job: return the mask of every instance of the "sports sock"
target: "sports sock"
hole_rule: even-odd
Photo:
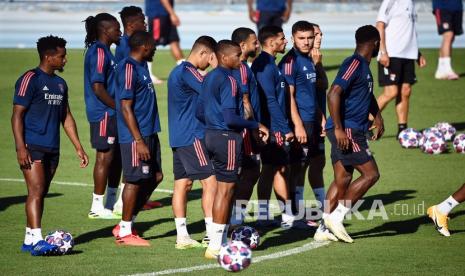
[[[34,245],[41,240],[43,240],[42,231],[41,233],[41,228],[30,229],[31,237],[33,246]]]
[[[94,193],[93,192],[93,197],[91,209],[92,212],[96,212],[100,211],[104,209],[103,202],[104,195],[98,195]]]
[[[452,196],[449,196],[448,198],[439,204],[437,206],[438,211],[442,214],[444,215],[448,215],[451,210],[459,204]]]
[[[212,221],[212,217],[205,217],[204,220],[205,224],[206,234],[209,238],[210,236],[211,230],[213,219]]]
[[[438,66],[440,71],[442,72],[446,72],[447,73],[452,72],[451,62],[451,58],[449,57],[440,57],[439,60]]]
[[[286,223],[290,223],[294,221],[295,217],[292,215],[290,215],[286,213],[283,213],[281,214],[282,222]]]
[[[24,242],[24,244],[29,245],[33,244],[33,241],[31,232],[31,228],[27,227],[26,228]]]
[[[407,128],[407,124],[405,123],[400,123],[402,124],[398,124],[398,131],[397,135],[402,131]]]
[[[113,210],[113,207],[117,199],[117,194],[118,188],[108,187],[107,186],[106,195],[105,208]]]
[[[180,237],[188,236],[189,234],[187,230],[187,226],[186,219],[185,217],[181,218],[174,218],[176,227],[177,235],[178,239]]]
[[[218,224],[213,222],[212,225],[211,229],[212,229],[210,238],[210,242],[208,246],[208,248],[212,249],[213,250],[218,250],[220,249],[224,231],[226,225],[224,224]]]
[[[315,188],[314,187],[313,192],[317,201],[319,201],[321,204],[320,210],[323,210],[324,208],[324,203],[326,195],[325,196],[325,191],[324,187],[319,187],[321,188]]]
[[[132,226],[132,221],[125,221],[121,220],[119,224],[120,226],[119,238],[120,237],[124,237],[131,234]]]
[[[342,222],[346,214],[351,210],[340,203],[339,203],[335,210],[330,214],[331,219],[337,222],[343,223]]]

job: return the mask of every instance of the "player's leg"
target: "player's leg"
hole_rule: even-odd
[[[437,9],[435,13],[438,29],[438,33],[442,36],[442,40],[441,45],[439,51],[439,56],[438,65],[437,69],[435,73],[435,79],[457,80],[459,77],[453,70],[451,65],[452,45],[455,39],[455,35],[458,35],[462,33],[462,12],[454,12],[445,10],[441,10]]]
[[[119,146],[115,146],[113,149],[113,157],[110,165],[108,179],[108,185],[106,189],[105,209],[108,209],[114,211],[114,206],[117,200],[118,193],[118,187],[121,181],[121,171],[122,173],[121,156]]]
[[[206,233],[202,240],[202,244],[204,247],[208,245],[210,241],[211,231],[211,226],[213,222],[213,206],[215,197],[218,183],[214,174],[200,181],[202,185],[202,209],[204,214],[204,218]]]
[[[154,39],[157,46],[162,45],[166,45],[166,42],[163,41],[165,27],[166,23],[169,19],[166,17],[155,17],[153,18],[148,18],[148,25],[149,33],[151,33]],[[160,84],[164,82],[158,78],[158,77],[154,75],[152,67],[152,62],[147,62],[147,65],[151,79],[154,84]]]
[[[304,152],[304,148],[297,142],[295,141],[291,144],[290,157],[291,163],[289,167],[289,189],[290,199],[292,203],[292,209],[294,214],[304,216],[305,214],[304,205],[304,189],[305,177],[306,171],[308,167],[308,162],[306,162],[306,153]],[[308,153],[308,149],[306,146],[307,151]]]
[[[289,166],[285,165],[286,166],[279,166],[273,171],[275,172],[273,180],[273,186],[276,198],[284,207],[284,209],[281,215],[282,215],[281,228],[288,229],[292,227],[295,219],[292,213],[292,210],[289,199],[290,199],[289,192],[288,184],[289,174]]]
[[[180,41],[179,34],[178,34],[176,26],[171,23],[171,20],[170,23],[168,32],[167,37],[167,42],[169,43],[170,47],[171,53],[177,64],[180,64],[184,59],[183,53],[180,47]]]
[[[408,121],[409,101],[412,89],[410,84],[408,83],[403,83],[400,88],[400,92],[396,99],[396,111],[398,123],[398,133],[404,129],[406,129],[408,125]]]
[[[272,188],[274,175],[275,173],[273,165],[265,163],[265,158],[264,161],[258,182],[257,188],[258,208],[258,213],[257,226],[269,226],[270,224],[269,220],[270,218],[269,205],[269,201],[271,197]]]
[[[239,177],[239,184],[235,187],[235,191],[234,200],[231,218],[231,226],[236,227],[243,224],[245,217],[244,213],[248,202],[252,195],[255,184],[258,180],[260,176],[260,166],[259,161],[253,165],[252,156],[244,156],[243,159],[248,159],[248,161],[243,161],[242,166],[241,173]]]
[[[344,201],[352,205],[362,198],[369,189],[378,181],[380,176],[378,168],[376,163],[374,159],[372,160],[360,165],[354,165],[355,169],[360,173],[360,176],[350,184],[346,192],[344,197]]]

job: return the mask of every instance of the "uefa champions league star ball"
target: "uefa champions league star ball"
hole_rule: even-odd
[[[412,128],[408,128],[401,131],[398,136],[398,140],[400,144],[403,148],[418,148],[420,145],[420,140],[422,139],[423,135],[419,132],[416,130]]]
[[[222,245],[218,257],[218,262],[223,269],[233,272],[237,272],[242,270],[246,268],[250,265],[252,256],[252,252],[250,248],[245,244],[241,241],[231,241]]]
[[[453,144],[454,150],[458,153],[460,153],[465,154],[465,134],[461,133],[457,135],[456,136],[453,142]]]
[[[440,122],[435,125],[435,128],[438,128],[441,133],[443,134],[446,141],[451,141],[454,136],[456,133],[456,129],[450,124],[446,122]]]
[[[71,252],[73,248],[74,244],[74,240],[72,236],[69,232],[62,230],[54,230],[56,231],[49,232],[45,238],[45,241],[49,243],[49,244],[56,245],[58,248],[58,253],[63,255]]]
[[[421,149],[424,153],[433,154],[438,154],[442,153],[447,150],[446,149],[446,144],[444,139],[435,135],[427,135],[421,140],[423,140],[423,144],[421,145]]]
[[[444,140],[444,135],[437,128],[433,127],[432,128],[428,128],[423,130],[422,132],[423,136],[420,140],[419,145],[420,147],[423,146],[423,145],[429,137],[435,137]]]
[[[251,249],[256,249],[258,246],[260,242],[260,236],[258,232],[253,228],[249,226],[240,226],[232,231],[231,236],[231,240],[236,241],[241,241],[247,245]]]

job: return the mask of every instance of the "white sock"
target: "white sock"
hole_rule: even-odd
[[[351,210],[340,203],[339,203],[337,207],[330,215],[331,219],[337,222],[341,222],[342,223],[346,214]]]
[[[439,58],[438,67],[438,71],[445,72],[452,72],[451,62],[451,58],[449,57],[441,57]]]
[[[442,214],[445,215],[449,214],[450,211],[459,204],[452,196],[449,196],[448,198],[439,204],[437,206],[438,211]]]
[[[244,213],[243,215],[244,208],[241,207],[243,206],[238,207],[238,206],[234,204],[232,207],[232,212],[230,222],[231,225],[239,225],[243,224],[244,218]]]
[[[176,61],[177,66],[178,65],[185,61],[185,59],[183,58]]]
[[[91,209],[92,212],[96,212],[100,211],[104,209],[103,203],[104,195],[98,195],[94,193],[93,192],[93,197]]]
[[[41,228],[35,228],[37,229],[32,229],[30,230],[32,242],[33,246],[34,245],[41,240],[43,240],[42,231],[41,233]]]
[[[221,246],[223,235],[225,228],[226,225],[224,224],[218,224],[213,222],[212,225],[211,230],[210,242],[208,246],[208,248],[209,248],[213,250],[218,250],[222,247]]]
[[[120,237],[124,237],[131,234],[132,232],[132,221],[125,221],[121,220],[119,224],[120,226],[119,238]]]
[[[32,234],[31,232],[31,228],[27,227],[26,228],[25,233],[24,244],[29,245],[33,244]]]
[[[324,208],[324,202],[326,197],[325,192],[325,191],[324,187],[320,187],[322,188],[317,188],[313,189],[313,192],[317,201],[319,201],[321,204],[320,210],[323,210]]]
[[[113,207],[117,199],[117,194],[118,188],[108,187],[107,187],[106,191],[106,195],[105,208],[108,209],[113,210]]]
[[[282,222],[287,223],[292,223],[294,221],[295,217],[293,215],[285,214],[287,213],[283,213],[281,214],[282,220]]]
[[[295,189],[295,194],[294,199],[297,204],[299,211],[301,206],[305,203],[303,202],[304,198],[304,186],[296,186]]]
[[[206,236],[210,237],[211,230],[212,224],[213,222],[212,217],[205,217],[204,219],[206,232]]]
[[[269,216],[269,205],[268,201],[259,201],[259,206],[258,204],[259,210],[259,215],[258,219],[261,220],[268,220]]]
[[[187,230],[187,226],[186,219],[185,217],[183,218],[174,218],[176,227],[177,235],[178,239],[180,237],[188,236],[189,234]]]

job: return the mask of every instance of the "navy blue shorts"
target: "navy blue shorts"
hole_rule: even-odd
[[[276,12],[258,11],[257,9],[257,18],[258,20],[257,25],[257,29],[259,30],[265,26],[275,26],[282,27],[283,23],[283,19],[282,18],[283,12]]]
[[[181,179],[188,178],[192,180],[202,180],[207,178],[214,174],[213,167],[208,154],[204,140],[200,140],[195,138],[193,145],[181,147],[174,148],[172,149],[173,155],[173,167],[174,179],[177,180]]]
[[[265,165],[284,166],[290,164],[290,146],[289,142],[284,141],[285,139],[284,135],[276,131],[272,136],[270,132],[270,138],[268,143],[262,148],[261,155],[262,163]]]
[[[364,164],[374,159],[371,152],[370,152],[365,134],[363,131],[347,128],[346,127],[345,131],[350,141],[350,145],[348,150],[342,150],[337,147],[337,143],[336,138],[334,133],[334,129],[327,130],[327,136],[331,144],[331,154],[332,164],[336,163],[337,161],[341,161],[344,166],[351,166]]]
[[[215,130],[206,130],[205,139],[206,147],[213,165],[217,180],[223,182],[236,183],[238,180],[238,175],[242,160],[242,134],[231,131]]]
[[[137,144],[135,141],[131,143],[121,143],[120,145],[122,162],[123,172],[123,178],[128,182],[132,184],[137,184],[141,181],[153,178],[154,180],[157,172],[162,172],[161,161],[161,155],[160,144],[159,139],[157,133],[147,137],[143,137],[144,142],[147,146],[149,148],[151,159],[146,161],[143,161],[138,158],[136,150],[137,150]]]
[[[315,156],[324,155],[325,153],[324,137],[320,136],[322,130],[320,122],[303,122],[304,128],[306,132],[307,138],[307,143],[303,145],[296,141],[291,143],[290,156],[291,163],[302,162],[306,162]]]
[[[452,31],[455,35],[459,35],[463,34],[463,29],[462,25],[463,17],[463,11],[451,11],[445,10],[437,9],[432,12],[435,16],[437,25],[438,33],[441,35],[448,31]]]
[[[245,169],[252,169],[258,167],[260,167],[260,148],[257,142],[252,135],[252,131],[246,129],[242,132],[243,141],[243,145],[242,168]]]
[[[59,163],[59,149],[50,148],[41,146],[28,144],[26,147],[29,152],[30,155],[33,162],[38,162],[44,164],[44,166],[53,168],[57,168]]]
[[[103,119],[99,122],[90,122],[91,143],[92,147],[98,151],[106,151],[111,149],[118,144],[117,133],[117,126],[116,115],[110,116],[106,113]]]
[[[159,16],[161,17],[149,18],[149,31],[152,35],[155,41],[156,45],[167,45],[171,43],[180,41],[176,26],[172,24],[169,16]]]

